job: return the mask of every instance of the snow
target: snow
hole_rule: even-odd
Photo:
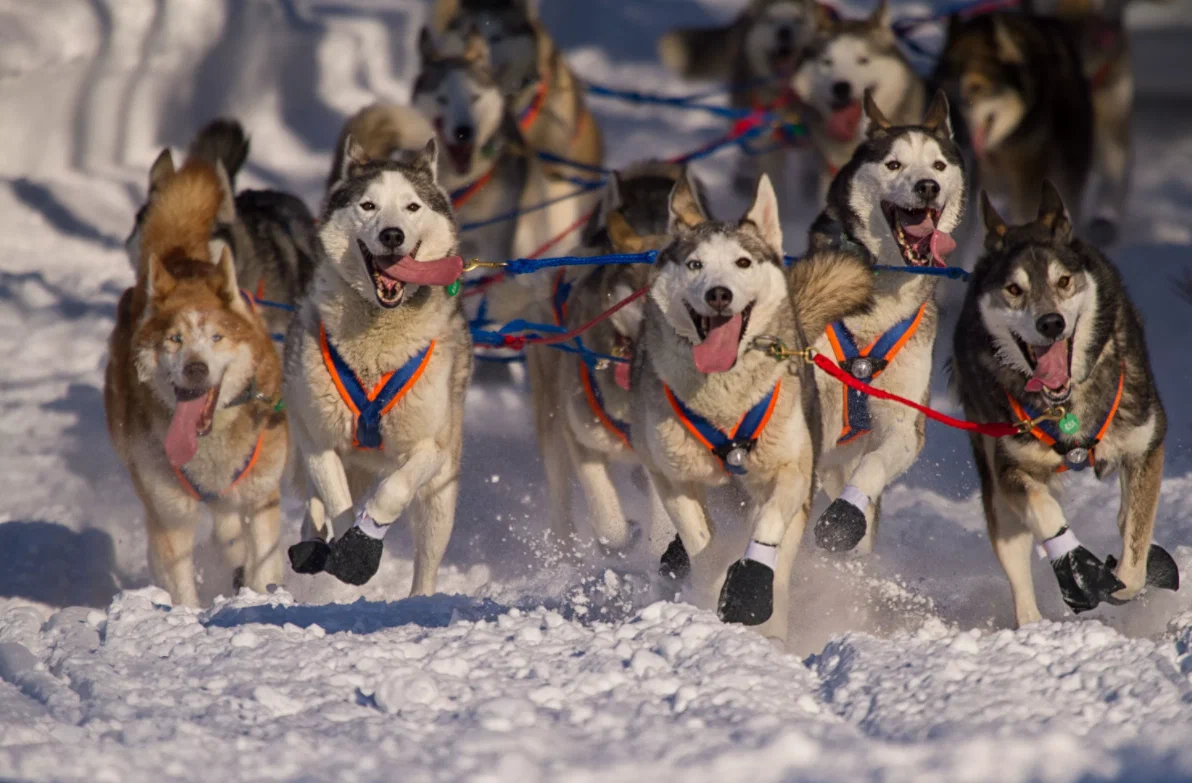
[[[291,575],[284,590],[228,597],[230,574],[209,545],[198,553],[207,610],[171,609],[167,595],[148,584],[142,511],[108,442],[102,409],[102,374],[116,300],[132,276],[121,245],[143,196],[148,165],[164,143],[182,149],[195,129],[216,114],[236,114],[252,132],[253,148],[242,186],[285,186],[315,205],[343,117],[374,97],[402,100],[408,93],[422,4],[386,0],[0,0],[0,367],[0,717],[0,779],[125,781],[190,780],[614,781],[651,779],[785,781],[1192,781],[1192,597],[1159,594],[1076,618],[1065,611],[1043,561],[1035,570],[1045,622],[1014,633],[1008,588],[988,546],[966,440],[934,425],[919,464],[885,495],[877,553],[867,559],[831,558],[806,548],[797,565],[788,649],[683,603],[663,602],[645,548],[626,557],[563,558],[543,545],[545,494],[517,369],[482,367],[468,395],[465,491],[436,597],[403,599],[412,571],[408,534],[391,533],[381,574],[363,589]],[[1169,416],[1167,462],[1156,532],[1186,573],[1192,573],[1192,376],[1183,341],[1192,311],[1170,282],[1191,272],[1192,103],[1180,56],[1192,26],[1192,4],[1133,9],[1139,77],[1135,187],[1123,246],[1114,255],[1147,322],[1149,347]],[[651,42],[666,27],[731,19],[739,0],[545,1],[543,14],[578,72],[598,83],[674,93],[702,88],[674,82],[654,61]],[[716,118],[593,100],[615,163],[687,151],[723,131]],[[1066,512],[1082,538],[1099,555],[1116,551],[1117,485],[1080,474],[1067,480]],[[719,209],[741,209],[727,185],[739,157],[727,152],[699,165]],[[795,253],[811,210],[787,196],[789,250]],[[627,506],[644,520],[646,499],[626,475]],[[941,370],[934,388],[935,405],[956,413]],[[740,515],[739,498],[717,498],[718,520]],[[288,501],[285,541],[297,537],[298,513]]]

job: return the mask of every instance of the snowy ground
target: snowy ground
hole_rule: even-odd
[[[858,562],[804,552],[798,565],[789,651],[686,605],[657,602],[647,553],[575,565],[542,548],[544,492],[520,387],[488,371],[469,396],[465,490],[438,597],[400,601],[410,583],[409,537],[394,532],[382,574],[361,592],[322,577],[291,582],[275,595],[226,598],[231,578],[210,550],[200,553],[208,611],[173,610],[147,579],[142,513],[106,438],[101,401],[102,371],[116,298],[132,278],[121,244],[142,197],[147,166],[163,143],[181,148],[199,124],[222,112],[240,117],[254,135],[246,186],[286,186],[314,204],[342,118],[376,96],[401,101],[407,93],[421,4],[379,0],[0,0],[0,491],[0,779],[151,781],[174,779],[488,781],[677,779],[693,781],[1192,781],[1192,599],[1187,591],[1075,618],[1065,613],[1045,563],[1036,571],[1043,612],[1057,621],[1012,633],[1008,591],[984,535],[966,444],[951,432],[933,427],[920,463],[886,495],[878,555]],[[1192,573],[1192,378],[1184,341],[1192,312],[1170,280],[1192,272],[1192,103],[1181,51],[1192,33],[1188,1],[1135,15],[1140,82],[1135,193],[1125,244],[1114,254],[1147,321],[1151,354],[1170,418],[1166,476],[1156,529],[1186,573]],[[602,83],[682,92],[653,61],[652,41],[665,27],[727,19],[739,4],[726,0],[545,0],[544,15],[580,73]],[[722,130],[710,118],[635,108],[595,101],[614,164],[688,150]],[[1067,485],[1069,518],[1096,552],[1116,551],[1116,485],[1077,475]],[[728,152],[700,166],[720,208],[740,208],[723,187],[740,158]],[[787,234],[803,235],[808,210],[794,208]],[[953,410],[940,377],[935,404]],[[285,540],[297,535],[291,512]]]

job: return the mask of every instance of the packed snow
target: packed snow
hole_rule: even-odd
[[[0,443],[0,779],[125,781],[192,780],[614,781],[627,780],[1123,782],[1192,780],[1192,599],[1187,589],[1076,617],[1065,610],[1045,561],[1035,566],[1044,623],[1013,632],[1010,593],[986,538],[966,440],[934,425],[917,466],[886,493],[876,554],[866,558],[822,556],[809,541],[796,568],[789,644],[785,649],[745,628],[724,625],[708,610],[664,600],[647,546],[625,557],[566,558],[544,545],[545,492],[520,375],[485,365],[468,395],[463,497],[436,597],[404,599],[412,568],[406,532],[391,532],[381,573],[363,589],[294,574],[272,595],[230,595],[231,575],[210,545],[199,551],[204,610],[170,609],[168,595],[149,584],[142,511],[106,437],[101,380],[117,298],[133,277],[122,244],[144,195],[148,167],[163,144],[180,149],[214,115],[235,115],[252,134],[252,153],[240,185],[289,188],[315,206],[343,118],[371,99],[405,100],[415,67],[423,4],[393,0],[0,0]],[[1123,245],[1113,253],[1146,320],[1149,348],[1169,418],[1167,461],[1155,537],[1192,574],[1192,373],[1185,342],[1192,309],[1172,281],[1192,274],[1192,90],[1182,56],[1192,33],[1192,4],[1132,10],[1139,81],[1134,188]],[[668,27],[731,19],[743,0],[543,0],[543,15],[577,73],[593,81],[674,94],[699,87],[669,78],[653,56],[653,40]],[[593,100],[613,165],[686,151],[724,131],[714,117]],[[1117,485],[1082,474],[1066,479],[1065,509],[1082,539],[1099,555],[1117,551]],[[727,151],[699,165],[719,209],[741,208],[728,186],[740,155]],[[938,349],[934,405],[955,414],[942,369],[951,324],[944,324]],[[788,203],[790,252],[798,252],[812,210]],[[629,508],[644,519],[646,498],[628,474],[622,477]],[[290,499],[283,544],[298,538],[299,506]],[[740,514],[738,498],[718,498],[719,518]],[[928,6],[905,4],[897,14],[922,14]]]

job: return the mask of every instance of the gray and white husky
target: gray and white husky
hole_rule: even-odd
[[[804,328],[822,328],[829,318],[842,316],[867,296],[872,276],[864,264],[808,267],[819,277],[808,289],[818,293],[802,304],[788,292],[777,199],[768,177],[760,177],[752,206],[739,222],[708,220],[686,179],[679,180],[670,201],[670,244],[661,252],[651,272],[643,324],[632,366],[631,426],[633,448],[646,467],[679,536],[663,558],[663,570],[681,578],[689,567],[694,590],[703,600],[718,595],[718,614],[724,621],[760,625],[764,635],[786,638],[790,574],[811,502],[819,437],[815,383],[807,363],[791,361],[754,348],[759,339],[797,352],[806,347]],[[735,475],[753,501],[745,527],[750,541],[742,560],[720,541],[707,515],[706,490],[729,482]]]
[[[292,566],[300,573],[328,572],[350,584],[363,584],[376,573],[382,554],[382,539],[389,526],[410,508],[415,544],[413,595],[434,593],[438,568],[452,530],[458,492],[464,398],[472,367],[472,344],[460,303],[443,288],[462,274],[458,234],[448,197],[438,180],[438,144],[433,138],[421,152],[398,159],[371,160],[349,136],[340,176],[330,189],[318,230],[324,250],[311,292],[295,318],[287,338],[285,367],[286,395],[293,435],[315,491],[310,497],[303,541],[289,548]]]
[[[926,88],[899,48],[892,28],[888,0],[881,0],[871,15],[863,20],[826,19],[793,79],[794,91],[810,110],[805,118],[813,144],[821,159],[820,193],[825,193],[834,175],[850,160],[855,149],[864,140],[862,97],[867,90],[872,92],[876,104],[894,125],[912,125],[921,118],[926,102]]]
[[[1099,251],[1072,235],[1072,226],[1057,189],[1045,180],[1037,219],[1024,225],[1007,226],[982,192],[987,250],[975,267],[954,337],[953,380],[969,420],[1011,422],[1034,418],[1036,426],[1020,435],[998,439],[976,434],[971,436],[991,543],[1010,583],[1018,626],[1040,620],[1030,567],[1031,549],[1039,543],[1051,562],[1065,603],[1079,614],[1107,601],[1116,603],[1134,598],[1147,585],[1177,590],[1179,574],[1174,560],[1152,540],[1163,469],[1166,420],[1149,365],[1141,318],[1128,298],[1117,270]],[[1120,469],[1121,501],[1117,522],[1122,538],[1121,558],[1101,561],[1079,542],[1053,492],[1063,473],[1091,468],[1100,479]]]
[[[956,247],[950,235],[960,223],[966,200],[966,178],[961,152],[952,137],[946,97],[939,91],[920,124],[898,126],[885,119],[867,90],[863,100],[868,120],[867,137],[831,184],[827,207],[811,227],[811,254],[822,248],[842,249],[858,254],[872,264],[912,268],[946,265],[946,255]],[[884,488],[912,465],[924,445],[925,417],[895,403],[869,398],[832,380],[819,384],[825,448],[819,471],[822,488],[834,500],[814,526],[818,545],[833,551],[872,548]],[[814,339],[815,348],[854,376],[883,389],[926,404],[929,398],[933,349],[937,326],[937,309],[934,297],[938,277],[893,271],[876,276],[873,309],[832,324]]]

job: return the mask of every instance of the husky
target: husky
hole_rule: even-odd
[[[220,258],[219,245],[229,246],[236,264],[238,281],[256,300],[292,306],[305,291],[313,277],[317,241],[313,216],[302,200],[288,193],[272,190],[248,190],[236,193],[234,187],[235,179],[249,154],[249,139],[239,122],[229,119],[216,119],[200,130],[188,149],[186,159],[203,161],[214,168],[220,179],[222,194],[219,212],[212,229],[212,259]],[[137,213],[134,227],[125,243],[133,269],[139,268],[143,223],[156,196],[177,173],[171,151],[167,148],[162,150],[150,170],[147,201]],[[283,333],[291,317],[285,308],[265,307],[260,311],[273,333]]]
[[[297,573],[328,572],[348,584],[365,584],[378,570],[387,528],[410,507],[415,543],[413,595],[433,594],[439,566],[452,531],[458,493],[464,399],[472,368],[472,344],[461,304],[445,290],[462,275],[458,233],[447,193],[438,181],[438,143],[433,137],[422,151],[397,159],[371,160],[350,136],[346,141],[341,174],[327,196],[318,233],[324,250],[310,294],[304,301],[287,335],[285,361],[286,394],[295,441],[315,491],[309,499],[302,541],[289,548],[290,562]]]
[[[945,88],[957,106],[977,164],[976,177],[992,197],[1005,201],[1012,220],[1026,223],[1036,212],[1043,178],[1051,179],[1077,215],[1088,176],[1092,157],[1093,119],[1089,88],[1076,47],[1060,21],[1010,12],[981,14],[966,20],[950,18],[947,39],[932,81]]]
[[[870,16],[862,20],[827,20],[819,30],[793,80],[794,90],[809,111],[805,117],[811,140],[821,159],[820,195],[825,194],[835,174],[848,163],[857,147],[864,139],[862,124],[862,95],[871,89],[876,104],[894,125],[913,125],[922,117],[927,97],[926,87],[899,48],[892,28],[888,1],[881,0]]]
[[[671,72],[688,79],[725,81],[734,87],[729,103],[735,108],[750,109],[769,107],[780,112],[790,107],[794,96],[787,84],[804,60],[818,28],[829,23],[831,14],[826,7],[812,0],[751,0],[740,14],[727,26],[675,29],[658,39],[658,53],[662,62]],[[735,180],[736,188],[749,196],[759,173],[765,172],[775,182],[783,182],[787,159],[787,145],[779,143],[769,152],[750,157],[751,164],[743,169]],[[775,131],[779,142],[786,141],[779,131]]]
[[[679,180],[670,199],[669,241],[651,269],[645,312],[631,371],[631,441],[679,535],[663,557],[662,572],[681,579],[689,570],[695,592],[708,597],[718,593],[718,615],[723,621],[758,625],[764,635],[785,639],[790,574],[811,502],[819,440],[819,407],[810,366],[755,347],[758,342],[779,343],[794,355],[806,348],[805,329],[815,330],[865,304],[873,276],[863,263],[809,266],[814,278],[799,285],[818,294],[792,300],[787,284],[777,200],[768,177],[760,177],[752,205],[740,222],[708,220],[686,179]],[[706,509],[706,488],[724,485],[737,476],[753,501],[747,525],[750,541],[743,557],[730,565],[722,561],[723,546],[712,547],[714,534]]]
[[[978,421],[1029,422],[1035,425],[1020,435],[999,439],[973,434],[971,440],[990,539],[1011,587],[1018,626],[1040,620],[1030,569],[1031,544],[1040,543],[1053,568],[1064,602],[1077,614],[1103,603],[1132,600],[1146,586],[1178,590],[1178,568],[1169,554],[1151,541],[1163,470],[1166,419],[1149,364],[1141,319],[1112,263],[1092,247],[1074,236],[1058,189],[1045,180],[1036,218],[1025,225],[1007,225],[982,193],[986,251],[975,267],[954,337],[953,380],[967,417]],[[1091,467],[1100,479],[1119,469],[1122,499],[1117,521],[1122,538],[1121,558],[1099,559],[1080,543],[1052,492],[1063,474]]]
[[[966,177],[962,153],[952,136],[947,98],[938,91],[922,120],[916,125],[894,125],[878,109],[869,90],[863,99],[868,126],[865,140],[832,182],[826,208],[812,225],[809,241],[812,256],[822,249],[847,250],[874,264],[909,268],[946,265],[946,257],[957,246],[951,235],[961,223],[966,201]],[[914,464],[925,442],[925,417],[893,402],[872,399],[833,380],[819,385],[824,452],[819,469],[820,483],[832,502],[815,523],[816,544],[830,551],[871,550],[879,519],[881,495],[887,485]],[[874,285],[875,306],[869,311],[836,321],[814,336],[814,348],[860,380],[924,404],[928,403],[938,314],[934,296],[938,277],[893,271],[879,274]]]
[[[105,375],[104,400],[109,434],[145,508],[151,573],[177,605],[198,606],[193,550],[195,532],[207,510],[213,515],[216,541],[236,574],[233,586],[245,585],[259,592],[282,583],[279,486],[288,458],[288,431],[281,403],[281,363],[265,324],[241,289],[230,245],[222,243],[213,259],[211,238],[226,203],[226,178],[202,158],[194,158],[159,185],[138,223],[140,275],[120,299]]]
[[[466,48],[468,37],[476,31],[483,37],[491,51],[495,75],[520,132],[529,147],[589,166],[600,166],[603,160],[603,144],[600,129],[586,104],[584,88],[538,16],[536,4],[530,0],[436,0],[433,12],[433,25],[441,50],[455,53]],[[548,171],[574,176],[576,172],[570,168],[547,166]]]

